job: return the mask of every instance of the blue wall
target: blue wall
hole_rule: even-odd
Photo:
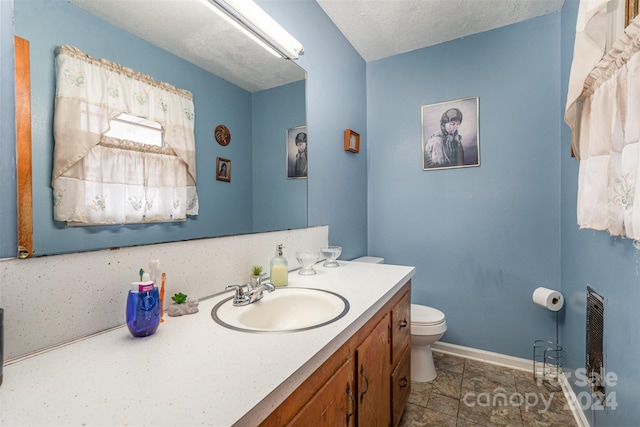
[[[12,20],[12,1],[0,0],[0,148],[0,257],[16,256],[17,248],[16,183],[15,117],[15,105],[13,31]]]
[[[561,168],[562,212],[562,289],[566,298],[565,319],[561,332],[563,345],[567,354],[567,372],[573,375],[570,381],[582,404],[588,419],[596,426],[638,426],[640,421],[640,407],[637,402],[640,391],[640,372],[638,365],[640,350],[640,322],[637,315],[640,304],[640,251],[634,248],[630,240],[611,237],[604,231],[579,230],[576,224],[576,212],[578,161],[570,156],[570,129],[563,123],[562,130]],[[604,346],[605,350],[605,370],[617,376],[617,383],[608,385],[607,392],[613,405],[605,410],[590,410],[589,404],[595,400],[590,397],[589,389],[575,384],[575,370],[585,366],[586,286],[591,287],[605,298]],[[559,115],[563,115],[574,41],[576,15],[578,6],[576,1],[566,1],[562,15],[562,100]]]
[[[305,92],[305,81],[300,81],[279,87],[255,93],[252,100],[253,110],[252,118],[253,146],[253,231],[257,232],[295,228],[307,227],[307,179],[288,179],[285,166],[286,152],[286,129],[306,125]]]
[[[560,288],[560,255],[559,118],[556,107],[560,102],[559,72],[559,13],[543,17],[428,48],[369,63],[367,69],[367,82],[369,153],[369,252],[390,262],[416,266],[412,298],[414,302],[438,307],[446,314],[448,329],[443,339],[447,342],[530,359],[534,339],[555,339],[555,316],[531,303],[531,295],[537,286]],[[423,171],[421,160],[421,106],[477,96],[479,100],[480,167]],[[460,130],[464,139],[464,118]]]
[[[307,114],[309,130],[309,168],[308,191],[309,226],[329,224],[329,244],[343,246],[342,259],[350,259],[367,254],[367,141],[366,118],[366,64],[314,0],[259,0],[259,4],[303,44],[305,52],[297,61],[307,72]],[[359,155],[344,151],[344,132],[348,127],[361,134]]]

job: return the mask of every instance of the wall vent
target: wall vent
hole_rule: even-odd
[[[604,318],[604,298],[589,287],[587,287],[587,304],[586,327],[586,365],[587,375],[592,389],[604,407],[605,401],[605,382],[603,334]]]

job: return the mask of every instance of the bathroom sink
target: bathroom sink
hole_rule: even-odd
[[[349,302],[339,294],[320,289],[287,287],[288,288],[278,288],[270,293],[264,292],[264,297],[259,301],[243,306],[233,306],[233,297],[226,298],[215,305],[211,314],[214,321],[223,326],[230,329],[248,332],[290,332],[306,330],[320,327],[331,323],[343,317],[349,311]]]

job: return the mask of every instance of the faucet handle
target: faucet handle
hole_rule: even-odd
[[[236,305],[243,305],[248,303],[249,299],[249,298],[244,292],[243,287],[246,285],[227,285],[225,289],[227,290],[231,289],[235,289],[235,295],[233,300],[233,304]]]
[[[262,283],[262,284],[268,292],[272,292],[276,290],[275,286],[271,283],[269,282],[265,282],[267,283]]]
[[[251,275],[247,284],[248,286],[248,290],[250,291],[257,288],[261,285],[262,280],[266,274],[267,273],[263,273],[259,275]]]

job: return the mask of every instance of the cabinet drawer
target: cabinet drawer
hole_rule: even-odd
[[[396,364],[399,357],[404,349],[410,342],[411,322],[411,297],[410,292],[406,292],[399,302],[393,306],[391,313],[391,337],[392,341],[390,358],[392,365]]]
[[[407,404],[411,388],[410,355],[410,346],[406,346],[403,350],[396,367],[391,376],[391,399],[392,417],[393,427],[398,426],[402,415]]]

